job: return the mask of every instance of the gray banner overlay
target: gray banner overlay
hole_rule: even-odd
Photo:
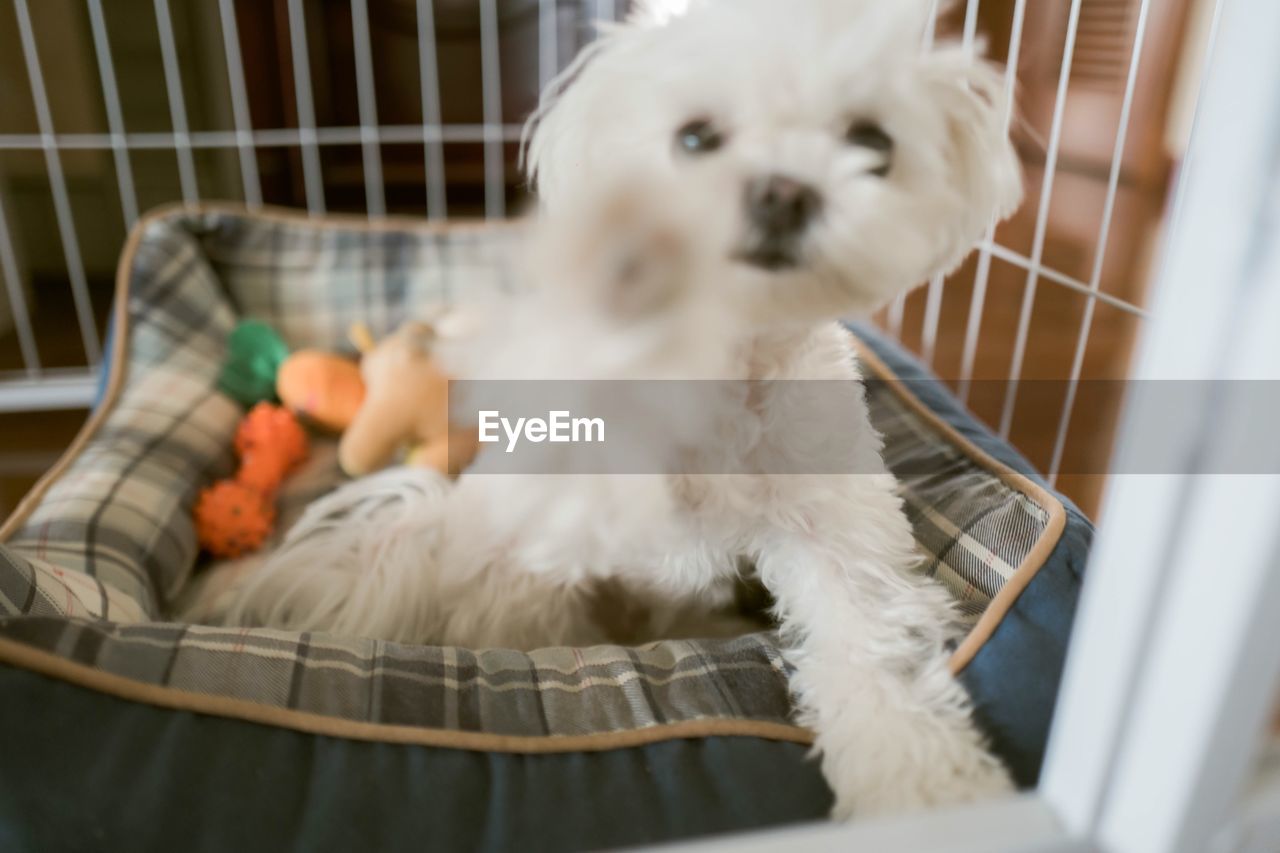
[[[883,471],[874,442],[857,426],[865,403],[879,431],[923,442],[945,443],[901,397],[900,390],[918,399],[938,400],[937,385],[931,380],[887,382],[872,379],[861,382],[814,380],[720,380],[452,381],[450,388],[450,422],[477,426],[481,452],[469,470],[482,474],[764,474],[768,475],[873,474]],[[1165,381],[1084,381],[1077,383],[1069,436],[1095,430],[1111,432],[1116,409],[1124,410],[1132,429],[1109,460],[1080,460],[1067,452],[1060,474],[1280,474],[1280,381]],[[1068,381],[1024,380],[1019,383],[1014,435],[1022,422],[1056,426],[1072,386]],[[1183,434],[1188,413],[1243,403],[1255,416],[1217,441]],[[899,477],[946,473],[946,454],[924,454],[905,471],[894,465]],[[1006,381],[973,382],[970,399],[981,412],[983,400],[1001,401],[1009,388]],[[896,419],[898,428],[890,429],[887,419]]]

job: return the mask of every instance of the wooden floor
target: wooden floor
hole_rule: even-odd
[[[55,412],[11,414],[0,414],[0,471],[0,517],[7,517],[24,495],[70,443],[87,417],[87,412],[79,410]]]
[[[65,411],[22,413],[0,413],[0,518],[6,517],[35,482],[57,459],[68,446],[88,416],[86,409]],[[36,281],[32,286],[31,316],[42,365],[46,367],[79,367],[84,365],[85,357],[69,286],[65,281]],[[94,279],[89,282],[92,301],[100,331],[106,327],[106,316],[111,306],[111,283],[109,279]],[[23,365],[16,332],[0,335],[0,371],[20,370]]]

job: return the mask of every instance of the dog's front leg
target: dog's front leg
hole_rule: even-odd
[[[792,684],[799,705],[801,722],[815,730],[824,774],[836,795],[835,818],[911,811],[926,807],[985,798],[1012,790],[1006,770],[987,750],[982,736],[971,720],[969,697],[950,672],[945,644],[953,616],[946,591],[913,569],[909,529],[890,492],[883,508],[890,511],[846,520],[862,528],[833,535],[816,532],[783,531],[760,549],[758,568],[775,599],[795,668]],[[836,523],[838,515],[825,517],[824,524]]]

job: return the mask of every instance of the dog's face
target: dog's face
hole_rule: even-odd
[[[957,265],[993,219],[1009,214],[1021,198],[1020,170],[1005,129],[1002,81],[996,70],[952,47],[921,54],[926,2],[915,0],[706,0],[660,26],[630,26],[605,36],[569,75],[564,91],[547,96],[529,142],[530,172],[541,198],[553,208],[573,203],[574,197],[620,176],[665,173],[685,192],[716,198],[735,226],[724,256],[733,273],[725,275],[726,296],[755,322],[805,322],[872,310],[906,288]]]

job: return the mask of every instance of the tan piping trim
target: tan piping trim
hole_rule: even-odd
[[[720,736],[749,737],[807,745],[813,742],[813,733],[800,727],[768,721],[729,719],[703,719],[656,725],[634,730],[578,735],[517,736],[354,721],[218,695],[195,692],[141,682],[106,672],[11,640],[0,638],[0,661],[121,699],[175,710],[195,712],[295,730],[306,733],[364,741],[416,745],[477,751],[534,754],[614,750],[671,740]]]
[[[508,752],[551,752],[611,749],[676,738],[721,735],[742,735],[811,744],[813,735],[805,729],[776,723],[736,720],[697,720],[623,732],[579,736],[521,737],[361,723],[225,697],[190,692],[125,679],[8,640],[0,639],[0,660],[133,701],[236,718],[310,732],[359,739]],[[484,222],[430,222],[393,216],[371,221],[358,215],[333,214],[317,219],[290,209],[267,207],[252,211],[238,204],[211,203],[189,206],[179,203],[156,208],[136,222],[123,250],[116,277],[115,331],[106,393],[102,402],[55,465],[35,485],[0,528],[0,543],[8,540],[34,510],[46,493],[74,462],[114,408],[124,383],[129,325],[128,302],[131,268],[144,231],[157,221],[174,216],[212,214],[247,215],[287,224],[374,231],[403,230],[425,233],[484,230],[509,225]],[[986,454],[921,403],[864,343],[851,334],[862,362],[920,417],[943,434],[975,462],[1050,511],[1049,524],[1038,542],[986,609],[980,619],[949,660],[953,673],[962,671],[990,637],[1057,544],[1065,527],[1065,510],[1059,500],[1042,487]]]
[[[877,379],[885,382],[914,413],[942,434],[976,463],[996,476],[1009,487],[1028,496],[1049,511],[1049,520],[1046,528],[1035,545],[985,609],[978,622],[954,652],[949,662],[952,672],[958,674],[968,665],[991,636],[1056,546],[1065,528],[1066,516],[1065,508],[1059,499],[1043,487],[987,454],[922,403],[872,350],[852,334],[861,361],[875,374]]]

